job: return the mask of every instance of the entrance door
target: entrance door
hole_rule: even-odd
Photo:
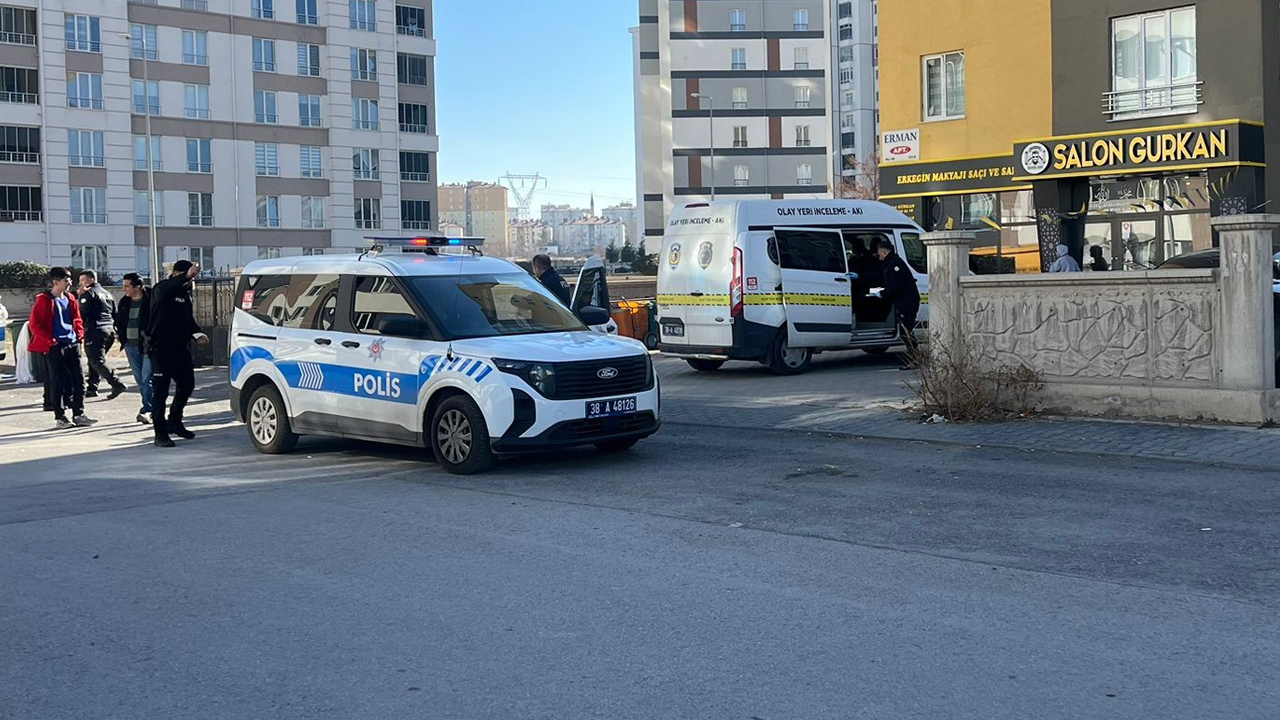
[[[851,301],[851,292],[842,233],[838,230],[795,228],[775,228],[775,235],[782,278],[783,296],[788,328],[788,346],[797,348],[836,347],[849,345],[854,325]]]
[[[1161,225],[1157,218],[1135,215],[1093,220],[1087,223],[1085,234],[1084,266],[1090,263],[1090,247],[1096,245],[1104,248],[1104,255],[1108,260],[1112,270],[1145,270],[1153,268],[1169,256],[1162,242]]]

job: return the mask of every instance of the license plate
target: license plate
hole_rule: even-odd
[[[684,337],[685,333],[685,328],[681,325],[673,325],[667,324],[662,326],[662,330],[664,335],[672,337]]]
[[[586,403],[586,418],[589,419],[629,414],[637,412],[637,400],[635,396],[600,401],[590,401]]]

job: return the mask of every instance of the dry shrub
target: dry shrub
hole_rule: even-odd
[[[909,384],[921,403],[924,415],[929,418],[936,414],[951,422],[1004,420],[1030,414],[1035,410],[1037,396],[1044,388],[1042,373],[1023,366],[982,369],[977,351],[970,342],[966,341],[954,350],[935,342],[921,345],[913,352],[912,361],[917,377],[916,382]]]

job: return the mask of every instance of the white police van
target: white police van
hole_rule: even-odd
[[[487,470],[495,456],[592,444],[606,452],[623,451],[659,429],[659,386],[648,352],[641,342],[587,329],[606,324],[607,310],[586,304],[575,315],[526,272],[510,262],[473,253],[448,254],[448,245],[477,246],[475,241],[431,236],[376,240],[374,251],[360,255],[325,255],[255,261],[243,269],[230,340],[231,405],[237,421],[246,422],[252,444],[263,453],[289,452],[301,434],[319,434],[429,447],[442,467],[455,474]]]

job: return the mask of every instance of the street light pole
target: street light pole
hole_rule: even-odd
[[[154,163],[152,152],[151,110],[149,100],[149,68],[147,54],[147,43],[145,33],[141,36],[144,89],[145,160],[146,164],[149,213],[149,225],[151,274],[151,281],[153,285],[161,279],[162,268],[158,245],[157,222],[154,183]],[[132,34],[121,34],[122,38],[129,40],[132,47]]]
[[[709,144],[711,201],[715,201],[715,172],[714,163],[715,159],[714,146],[714,100],[712,96],[705,94],[697,93],[693,93],[689,96],[699,100],[704,99],[708,100],[709,122]]]

